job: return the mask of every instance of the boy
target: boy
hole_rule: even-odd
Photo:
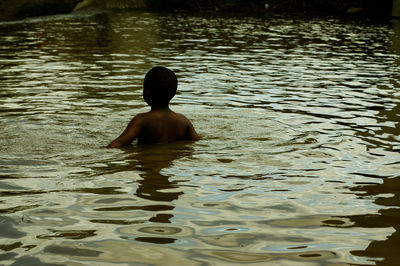
[[[198,140],[200,139],[192,124],[186,117],[181,114],[176,113],[169,109],[169,102],[175,95],[177,88],[177,78],[174,72],[164,67],[153,67],[146,75],[144,80],[143,97],[146,103],[151,107],[151,111],[139,114],[134,117],[120,136],[110,143],[107,147],[114,148],[129,145],[134,139],[138,138],[138,143],[154,144],[159,143],[167,143],[180,140]]]

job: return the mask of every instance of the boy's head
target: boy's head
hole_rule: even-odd
[[[146,75],[144,81],[143,97],[147,104],[153,107],[159,107],[168,106],[169,102],[175,95],[177,88],[177,78],[173,71],[164,67],[157,66],[151,69]]]

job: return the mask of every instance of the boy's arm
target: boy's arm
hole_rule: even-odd
[[[108,148],[116,148],[128,145],[136,138],[138,137],[142,129],[142,120],[139,116],[135,116],[130,122],[124,131],[122,132],[120,136],[110,143],[107,147]]]
[[[190,121],[189,122],[189,123],[187,131],[187,139],[189,140],[193,140],[195,141],[200,140],[200,137],[195,130],[194,127]]]

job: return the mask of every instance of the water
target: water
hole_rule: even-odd
[[[0,264],[11,265],[178,265],[344,265],[396,265],[400,260],[400,200],[400,89],[400,21],[343,20],[326,18],[272,17],[214,14],[159,14],[127,12],[60,16],[0,24]],[[155,65],[164,65],[175,70],[179,80],[179,92],[170,107],[191,119],[203,140],[158,146],[137,146],[111,150],[103,148],[121,132],[133,115],[148,110],[141,97],[142,82],[145,72]]]

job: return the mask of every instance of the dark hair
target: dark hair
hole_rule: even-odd
[[[175,96],[177,88],[177,78],[174,72],[168,68],[157,66],[148,71],[145,77],[144,82],[144,100],[151,106],[159,106],[168,105],[171,99]]]

